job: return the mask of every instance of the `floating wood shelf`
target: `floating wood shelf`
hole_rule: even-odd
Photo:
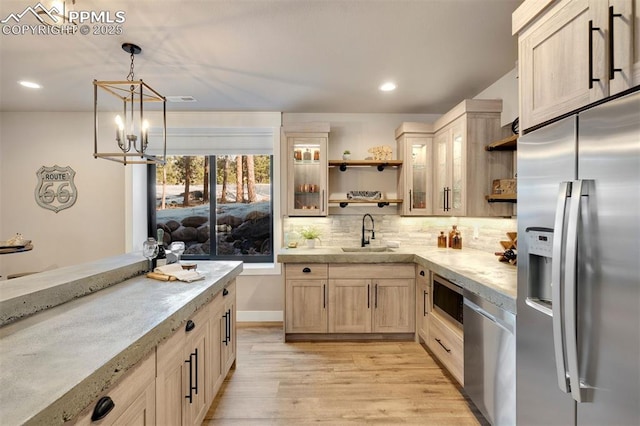
[[[379,171],[383,170],[387,167],[397,167],[402,165],[402,160],[329,160],[328,163],[329,167],[339,167],[341,171],[345,171],[349,166],[354,167],[369,167],[376,166]]]
[[[386,206],[390,204],[398,204],[404,201],[401,199],[387,199],[373,200],[339,199],[330,199],[328,204],[339,204],[343,208],[350,204],[377,204],[379,208]]]
[[[512,136],[496,141],[484,147],[486,151],[508,151],[517,150],[517,143],[518,135],[512,135]]]
[[[489,195],[485,196],[485,199],[489,202],[513,202],[513,203],[517,202],[517,194],[491,194],[493,195]]]

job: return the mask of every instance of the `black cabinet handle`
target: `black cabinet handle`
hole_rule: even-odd
[[[189,393],[185,397],[189,402],[191,404],[193,400],[193,378],[192,359],[192,355],[194,354],[190,354],[188,360],[185,360],[185,363],[189,364]]]
[[[98,400],[95,406],[91,417],[91,421],[97,421],[102,419],[106,417],[112,410],[115,406],[115,404],[111,398],[106,395]]]
[[[195,387],[193,388],[195,391],[196,396],[198,393],[198,348],[195,348],[195,353],[194,351],[193,355],[195,359]]]
[[[423,316],[426,316],[427,314],[427,302],[428,304],[427,298],[428,292],[423,290]]]
[[[377,310],[378,304],[378,285],[376,282],[375,287],[375,301],[374,306]]]
[[[423,270],[422,269],[419,273],[420,276],[425,276],[425,271]]]
[[[193,331],[191,330],[195,329],[196,325],[192,320],[188,320],[185,327],[185,331],[188,332]]]
[[[227,319],[227,344],[231,342],[231,334],[232,320],[232,316],[231,309],[228,310]]]
[[[609,63],[609,80],[614,79],[615,72],[622,72],[622,68],[615,68],[614,61],[614,18],[618,17],[622,17],[622,14],[618,14],[614,13],[614,6],[610,6],[609,9]]]
[[[229,292],[227,288],[224,288],[223,291],[222,295],[225,296],[226,296],[230,293]]]
[[[227,329],[228,329],[227,324],[228,322],[227,317],[228,313],[226,311],[223,316],[225,323],[225,335],[223,340],[222,341],[226,346],[228,342],[228,338]]]
[[[601,29],[598,27],[593,27],[593,20],[590,20],[588,24],[589,24],[588,45],[589,52],[588,63],[589,73],[588,71],[589,83],[589,89],[593,88],[593,82],[598,82],[601,80],[598,78],[594,78],[593,75],[593,31],[598,31]]]
[[[435,337],[436,342],[443,348],[444,348],[447,353],[449,353],[452,351],[449,349],[445,346],[443,344],[440,339],[436,338]]]
[[[412,201],[412,190],[409,190],[409,211],[412,211],[412,206],[413,208]]]
[[[323,284],[323,309],[327,308],[326,307],[326,286],[327,285]]]
[[[308,267],[304,267],[306,268],[303,268],[302,272],[305,273],[311,273],[311,269]]]
[[[370,284],[368,284],[367,287],[367,307],[369,310],[370,306]]]

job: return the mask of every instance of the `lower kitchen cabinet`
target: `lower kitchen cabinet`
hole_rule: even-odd
[[[285,264],[285,333],[326,333],[328,329],[327,324],[327,279],[328,264]]]
[[[158,346],[157,351],[157,371],[156,384],[157,424],[186,425],[201,424],[208,408],[206,382],[207,366],[207,355],[212,349],[209,332],[211,305],[208,305],[193,316],[182,329]]]
[[[84,412],[79,417],[76,424],[81,425],[89,425],[99,421],[100,426],[121,425],[133,425],[148,426],[156,424],[156,402],[155,393],[156,387],[155,377],[156,359],[154,351],[149,356],[130,372],[116,385],[110,389]]]
[[[296,335],[308,335],[311,339],[315,334],[325,337],[341,334],[357,334],[362,338],[382,333],[391,334],[415,334],[415,269],[413,264],[391,264],[285,264],[285,337],[290,338]]]
[[[431,351],[436,357],[460,384],[464,386],[464,348],[463,331],[454,325],[450,321],[434,312],[431,312],[429,319],[429,339],[427,345]]]
[[[431,292],[430,287],[430,271],[420,265],[416,265],[416,338],[418,342],[428,343],[429,339],[428,330],[429,332],[429,316],[431,309],[431,300],[430,296]]]
[[[220,319],[220,331],[222,339],[218,340],[220,343],[220,355],[223,377],[225,376],[235,363],[237,346],[236,337],[236,311],[235,307],[236,295],[236,286],[234,282],[224,289],[220,297],[222,297],[223,313]]]
[[[415,268],[413,264],[329,264],[329,331],[336,333],[415,333]]]

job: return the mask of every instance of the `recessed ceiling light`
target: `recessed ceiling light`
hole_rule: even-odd
[[[382,91],[386,92],[395,90],[396,88],[397,87],[395,83],[391,82],[384,82],[379,88],[380,91]]]
[[[19,84],[25,87],[35,89],[39,89],[43,87],[41,85],[34,82],[26,81],[20,81]]]

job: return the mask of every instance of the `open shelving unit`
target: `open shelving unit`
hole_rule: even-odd
[[[485,150],[490,152],[493,151],[513,151],[517,150],[517,143],[518,135],[511,135],[511,136],[495,141],[485,146]],[[505,203],[517,203],[517,194],[492,194],[490,195],[486,195],[485,198],[489,203],[494,203],[498,202]]]
[[[387,168],[397,168],[402,166],[403,160],[343,160],[328,160],[328,168],[337,167],[341,172],[345,172],[349,167],[374,167],[380,172],[384,171]],[[375,200],[357,199],[329,199],[327,203],[334,205],[338,205],[342,208],[346,207],[350,204],[357,204],[362,206],[367,205],[376,205],[380,208],[394,204],[400,204],[404,201],[401,199],[379,199]]]

